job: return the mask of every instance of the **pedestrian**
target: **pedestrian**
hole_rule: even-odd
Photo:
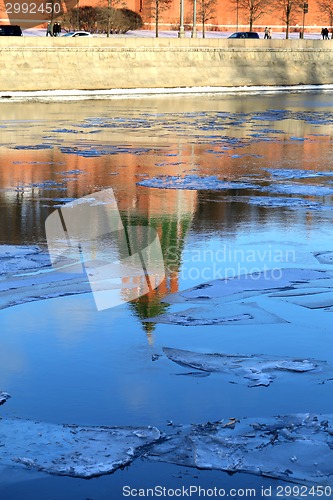
[[[265,27],[264,34],[264,39],[268,39],[269,37],[269,32],[268,27]]]
[[[268,31],[268,39],[271,39],[272,37],[272,30],[269,26]]]
[[[328,40],[329,38],[329,32],[327,28],[325,28],[324,39]]]
[[[52,31],[52,26],[51,22],[48,22],[46,34],[46,36],[53,36]]]
[[[324,41],[325,35],[325,28],[322,28],[321,33],[322,38]]]

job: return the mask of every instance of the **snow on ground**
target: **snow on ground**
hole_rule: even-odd
[[[145,38],[155,38],[155,30],[132,30],[123,35],[111,35],[109,39],[118,38],[134,37]],[[242,27],[237,30],[235,26],[235,29],[230,28],[230,31],[211,31],[207,30],[205,34],[207,38],[226,38],[236,31],[245,31],[248,29]],[[46,29],[39,28],[23,29],[23,36],[46,36]],[[178,38],[178,31],[174,30],[159,30],[159,37],[164,38]],[[320,30],[318,30],[318,33],[305,33],[305,39],[321,39]],[[285,39],[285,33],[276,31],[272,33],[273,39]],[[289,39],[299,39],[299,32],[293,32],[289,34]],[[191,38],[191,31],[185,31],[185,38]],[[106,37],[106,34],[93,34],[94,37]],[[197,34],[198,38],[202,38],[202,33],[199,29]],[[264,37],[263,31],[259,31],[260,38]],[[255,26],[253,30],[256,30]]]

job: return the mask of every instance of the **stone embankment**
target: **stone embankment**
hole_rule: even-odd
[[[97,38],[0,37],[1,67],[0,92],[29,91],[70,90],[148,89],[190,87],[214,87],[278,85],[303,85],[329,84],[333,83],[332,65],[333,61],[333,41],[311,40],[261,40],[197,39],[152,39],[121,37]]]

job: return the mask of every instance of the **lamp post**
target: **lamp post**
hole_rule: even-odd
[[[239,0],[237,0],[236,5],[236,31],[238,31],[239,17]]]
[[[107,37],[110,37],[110,24],[111,26],[110,19],[110,14],[111,0],[108,0],[107,11]]]
[[[192,38],[197,38],[196,18],[197,4],[197,0],[194,0],[193,3],[193,21],[192,34]]]
[[[184,0],[180,0],[180,26],[178,36],[179,38],[183,38],[185,37],[184,22]]]
[[[80,23],[79,8],[79,0],[78,0],[77,5],[77,28],[79,31],[80,27]]]
[[[308,3],[304,2],[303,5],[303,12],[302,29],[302,34],[301,38],[304,39],[305,22],[305,14],[308,13]]]

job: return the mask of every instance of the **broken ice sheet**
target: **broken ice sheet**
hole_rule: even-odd
[[[307,413],[267,418],[245,418],[198,425],[185,426],[177,429],[177,434],[169,437],[166,441],[153,446],[150,450],[148,456],[150,460],[170,463],[202,469],[217,470],[225,471],[229,473],[242,472],[279,479],[294,483],[312,485],[333,485],[333,415],[315,415]]]
[[[328,251],[324,252],[316,252],[314,255],[318,262],[324,264],[333,264],[333,252],[331,251]]]
[[[264,170],[270,173],[271,176],[275,179],[297,179],[317,177],[321,176],[325,176],[332,177],[333,173],[332,171],[319,171],[311,170],[297,169],[275,168],[265,168]]]
[[[145,320],[147,322],[187,326],[220,325],[237,325],[266,324],[283,323],[285,321],[276,315],[266,311],[256,304],[252,303],[242,303],[228,304],[228,309],[222,304],[215,301],[206,306],[197,306],[180,311],[167,313]]]
[[[206,372],[219,372],[227,375],[229,382],[246,384],[250,387],[261,386],[269,386],[280,372],[299,373],[310,373],[314,374],[329,370],[329,365],[325,362],[312,359],[302,359],[286,357],[255,354],[251,355],[236,355],[216,353],[198,353],[185,350],[163,347],[163,351],[168,358],[179,365],[188,368],[192,368]]]
[[[174,294],[164,297],[163,301],[167,302],[171,304],[186,302],[204,302],[206,306],[211,301],[221,301],[225,303],[227,297],[238,299],[254,295],[257,295],[275,290],[294,289],[310,287],[313,282],[320,283],[320,287],[325,287],[326,283],[330,286],[330,281],[333,275],[327,271],[321,270],[294,268],[285,268],[278,271],[278,277],[276,277],[276,270],[258,273],[246,274],[231,278],[213,280]]]
[[[111,473],[117,469],[129,464],[146,450],[147,446],[157,441],[161,437],[158,429],[154,427],[83,427],[75,425],[61,425],[35,422],[18,419],[2,419],[0,430],[0,459],[1,465],[12,465],[16,464],[52,474],[84,478],[89,478]]]
[[[137,183],[138,185],[152,188],[169,189],[199,190],[219,190],[242,189],[258,189],[258,186],[250,183],[220,180],[215,176],[207,176],[187,175],[183,177],[177,176],[171,176],[165,175],[143,180]]]
[[[323,207],[323,204],[302,198],[297,197],[293,198],[283,197],[257,196],[258,197],[249,198],[248,203],[256,206],[277,208],[284,207],[292,209],[306,208],[307,209],[319,209]]]
[[[0,392],[0,405],[2,405],[11,397],[8,393],[1,391]]]
[[[327,196],[333,194],[333,188],[325,186],[317,185],[298,184],[276,184],[271,186],[263,187],[262,191],[275,193],[282,194],[292,194],[304,196]]]

